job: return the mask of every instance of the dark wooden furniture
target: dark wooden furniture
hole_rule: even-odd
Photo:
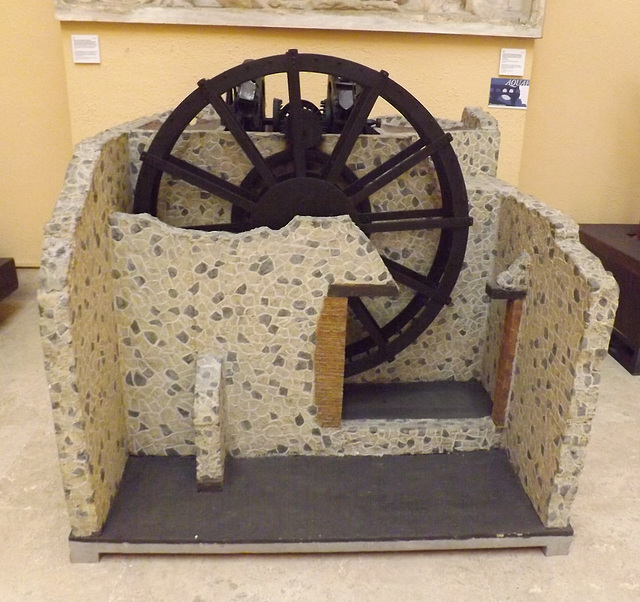
[[[620,290],[619,304],[608,352],[633,375],[640,375],[640,241],[637,237],[638,224],[585,224],[580,226],[580,241],[601,260],[605,269],[611,272],[619,284]]]
[[[14,260],[11,258],[0,258],[0,300],[2,300],[18,288],[18,282],[16,268]]]

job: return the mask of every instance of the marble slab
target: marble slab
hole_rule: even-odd
[[[538,38],[542,36],[545,0],[267,0],[55,0],[55,16],[62,21],[99,21],[108,22],[267,27],[304,29],[358,30]]]

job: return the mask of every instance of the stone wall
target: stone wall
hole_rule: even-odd
[[[606,354],[617,303],[617,283],[604,270],[598,260],[579,243],[577,226],[571,219],[514,189],[505,187],[497,243],[494,276],[506,268],[523,252],[530,254],[529,289],[525,299],[508,410],[504,444],[527,492],[545,524],[551,527],[563,527],[568,524],[570,507],[577,490],[578,477],[582,469],[598,392],[600,365]],[[483,382],[488,391],[493,391],[504,311],[504,301],[493,301],[488,321],[487,348],[483,363]]]
[[[243,457],[270,454],[311,454],[322,455],[402,453],[425,453],[457,449],[488,449],[498,443],[490,419],[467,420],[462,426],[446,420],[401,421],[360,420],[346,421],[338,427],[321,427],[315,419],[317,409],[313,397],[315,333],[324,298],[330,285],[363,285],[388,291],[393,281],[373,246],[348,218],[297,218],[278,232],[264,227],[242,234],[196,232],[173,228],[152,217],[114,213],[111,217],[114,258],[115,295],[131,454],[188,455],[195,453],[193,415],[196,354],[215,352],[226,357],[226,445],[230,455]]]
[[[41,317],[41,331],[63,481],[73,532],[76,536],[88,535],[98,530],[105,518],[121,477],[127,455],[117,335],[112,307],[111,248],[108,232],[108,215],[113,210],[128,210],[131,204],[127,135],[112,133],[79,144],[68,171],[65,186],[52,218],[46,228],[39,297]]]
[[[127,457],[126,429],[115,317],[112,309],[113,295],[111,268],[113,258],[109,234],[108,215],[113,211],[130,211],[132,206],[131,167],[129,133],[150,120],[145,118],[110,129],[77,145],[66,174],[64,186],[45,232],[38,297],[40,308],[40,327],[63,483],[73,536],[86,536],[100,529],[117,489]]]

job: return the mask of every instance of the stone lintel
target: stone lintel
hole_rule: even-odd
[[[56,0],[55,16],[61,21],[147,23],[198,25],[273,27],[279,28],[381,31],[536,38],[541,37],[545,0],[534,0],[530,13],[522,12],[520,19],[503,18],[498,14],[482,14],[476,9],[462,10],[457,12],[415,11],[405,11],[402,3],[378,1],[377,9],[367,8],[367,2],[351,1],[351,11],[340,10],[344,3],[337,2],[338,8],[331,10],[299,10],[294,2],[272,9],[266,4],[259,8],[245,0],[227,1],[224,6],[209,5],[206,0],[196,0],[176,6],[170,4],[171,0],[161,0],[153,6],[145,5],[144,1],[119,3],[100,0]],[[322,6],[330,7],[330,3],[325,2]]]
[[[488,297],[493,300],[509,300],[524,299],[528,292],[524,289],[509,289],[501,287],[494,282],[487,282],[486,284],[485,291]]]

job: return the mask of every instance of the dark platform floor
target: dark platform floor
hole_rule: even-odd
[[[145,544],[270,544],[320,542],[374,542],[514,537],[521,540],[543,536],[571,537],[572,529],[548,529],[543,526],[501,450],[439,455],[366,457],[275,457],[228,460],[224,491],[215,493],[198,493],[195,484],[195,459],[191,457],[133,457],[129,460],[122,485],[102,534],[88,538],[70,539],[74,542]]]
[[[436,381],[420,383],[388,383],[346,384],[344,388],[343,407],[343,420],[364,418],[375,419],[437,419],[444,418],[448,419],[479,418],[491,415],[492,407],[491,399],[480,383],[474,380],[465,382],[447,381]]]

